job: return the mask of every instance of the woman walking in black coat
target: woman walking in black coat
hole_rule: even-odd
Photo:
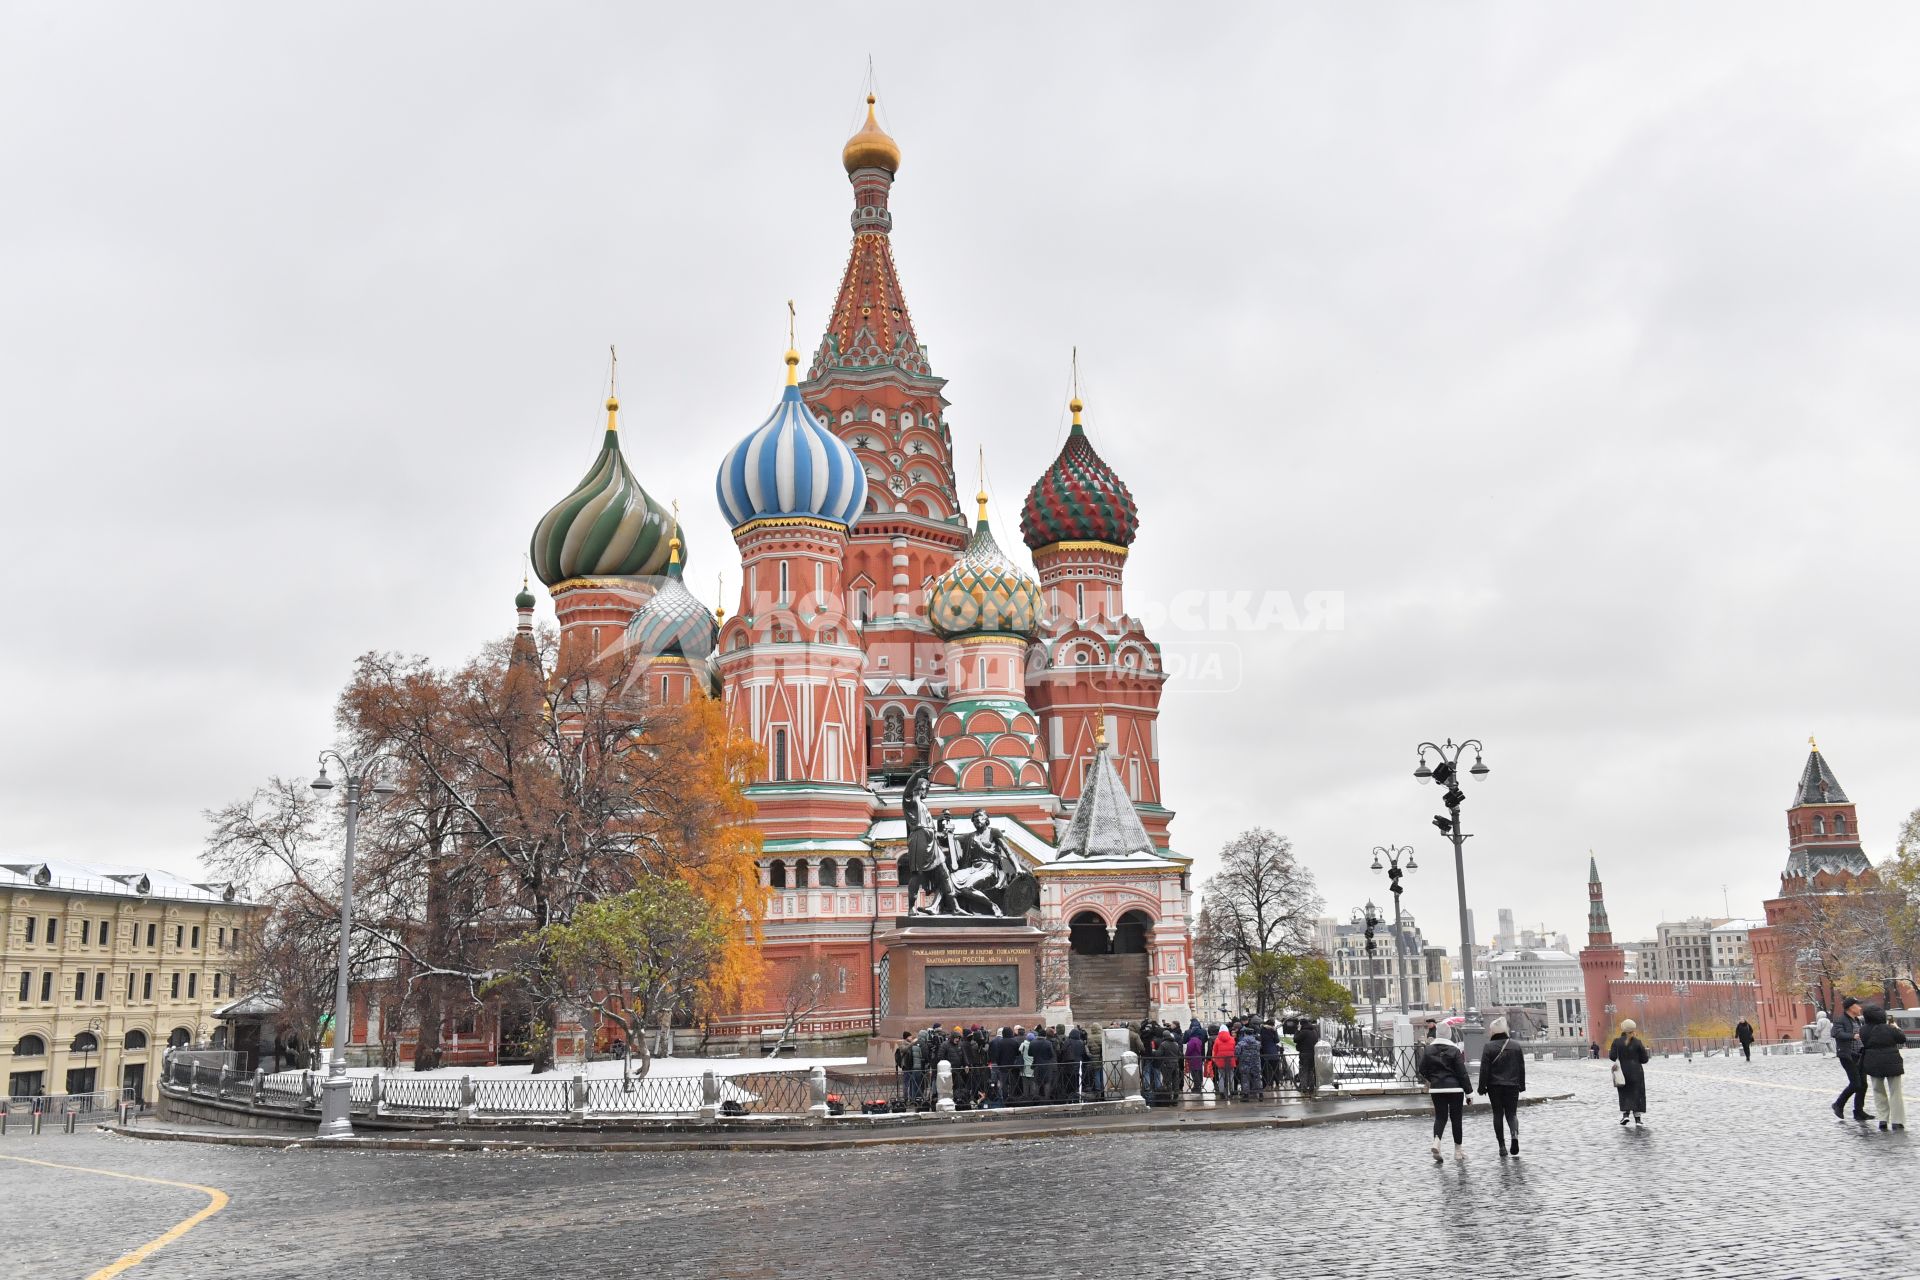
[[[1631,1121],[1636,1125],[1642,1123],[1642,1115],[1646,1108],[1644,1065],[1650,1060],[1650,1053],[1637,1035],[1637,1025],[1632,1019],[1621,1022],[1620,1033],[1613,1042],[1608,1057],[1615,1063],[1613,1072],[1621,1113],[1620,1125],[1625,1126]]]
[[[1860,1033],[1862,1049],[1862,1070],[1872,1085],[1878,1110],[1880,1130],[1904,1130],[1903,1065],[1902,1052],[1906,1042],[1904,1031],[1888,1022],[1884,1008],[1872,1004],[1865,1009],[1865,1023]]]
[[[1462,1122],[1463,1107],[1473,1087],[1461,1052],[1446,1033],[1440,1032],[1426,1044],[1418,1063],[1418,1073],[1428,1085],[1433,1109],[1433,1139],[1431,1152],[1436,1162],[1442,1162],[1441,1139],[1447,1127],[1451,1125],[1455,1161],[1464,1161]]]
[[[1490,1038],[1484,1048],[1480,1069],[1478,1093],[1490,1098],[1497,1147],[1502,1157],[1519,1154],[1517,1107],[1519,1096],[1526,1089],[1525,1054],[1509,1036],[1506,1018],[1496,1018],[1489,1024]]]

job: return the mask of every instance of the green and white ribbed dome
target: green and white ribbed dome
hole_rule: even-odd
[[[533,570],[549,588],[576,578],[659,575],[667,568],[673,523],[672,513],[658,504],[638,483],[621,452],[617,424],[618,400],[607,400],[608,422],[601,452],[582,481],[541,519],[532,537],[530,553]]]

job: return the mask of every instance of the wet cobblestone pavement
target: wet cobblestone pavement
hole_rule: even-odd
[[[1422,1120],[1383,1119],[1286,1130],[1192,1131],[792,1153],[464,1154],[280,1151],[62,1134],[0,1139],[0,1155],[85,1167],[87,1172],[0,1159],[0,1278],[85,1278],[206,1206],[202,1192],[104,1175],[108,1172],[223,1189],[232,1203],[124,1274],[134,1280],[212,1277],[606,1277],[1125,1276],[1129,1280],[1425,1274],[1443,1246],[1456,1256],[1448,1272],[1512,1276],[1920,1277],[1920,1151],[1912,1136],[1834,1120],[1826,1106],[1843,1081],[1831,1058],[1655,1060],[1648,1069],[1648,1126],[1620,1129],[1604,1062],[1529,1064],[1533,1092],[1575,1092],[1575,1099],[1522,1110],[1522,1157],[1499,1159],[1484,1106],[1469,1109],[1466,1163],[1433,1164]]]

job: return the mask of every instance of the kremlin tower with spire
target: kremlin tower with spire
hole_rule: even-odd
[[[1016,564],[993,535],[984,492],[970,530],[959,503],[945,388],[913,323],[893,256],[891,200],[902,149],[880,126],[871,94],[864,123],[841,151],[853,195],[851,251],[823,333],[801,377],[799,351],[786,352],[787,382],[769,416],[731,445],[717,444],[716,497],[741,557],[740,591],[732,617],[716,617],[684,586],[685,550],[676,519],[639,486],[621,453],[614,397],[601,451],[583,480],[538,523],[531,567],[552,592],[563,641],[598,655],[624,645],[649,698],[722,697],[730,724],[760,745],[763,769],[748,789],[763,842],[765,983],[743,1008],[716,1017],[710,1031],[745,1047],[783,1020],[796,977],[824,976],[825,997],[800,1020],[803,1039],[859,1044],[887,1017],[889,959],[881,929],[914,907],[895,871],[906,842],[900,788],[917,768],[930,771],[934,812],[983,813],[1039,884],[1043,963],[1005,1021],[1187,1019],[1192,1009],[1189,860],[1171,851],[1159,769],[1157,717],[1164,677],[1158,648],[1124,608],[1123,569],[1140,521],[1131,493],[1088,439],[1076,390],[1067,442],[1030,491],[1018,521],[1038,577]]]

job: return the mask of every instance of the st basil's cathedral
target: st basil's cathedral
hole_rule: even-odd
[[[983,491],[970,524],[956,483],[947,399],[909,310],[893,257],[891,197],[902,150],[878,125],[870,95],[866,123],[842,148],[853,197],[851,250],[825,330],[802,375],[796,349],[771,413],[719,456],[715,493],[740,555],[740,596],[731,615],[708,610],[683,582],[689,554],[672,513],[646,491],[621,452],[617,400],[610,397],[602,446],[583,480],[536,525],[530,565],[550,591],[564,643],[623,655],[641,671],[647,695],[670,702],[719,695],[731,724],[761,746],[765,771],[749,788],[763,842],[765,984],[743,1009],[716,1019],[713,1035],[746,1046],[783,1022],[795,973],[824,975],[825,995],[798,1031],[812,1043],[863,1041],[888,1015],[882,931],[913,908],[894,870],[906,839],[900,792],[914,770],[931,772],[930,808],[961,820],[982,809],[1039,884],[1044,975],[1020,1003],[1054,1022],[1189,1018],[1193,999],[1190,860],[1172,851],[1160,773],[1158,710],[1166,677],[1158,647],[1125,608],[1125,567],[1140,524],[1132,494],[1088,438],[1077,394],[1065,446],[1029,489],[1018,523],[1035,571],[1030,575],[996,540]],[[516,601],[522,633],[531,631],[535,599],[524,591]]]

